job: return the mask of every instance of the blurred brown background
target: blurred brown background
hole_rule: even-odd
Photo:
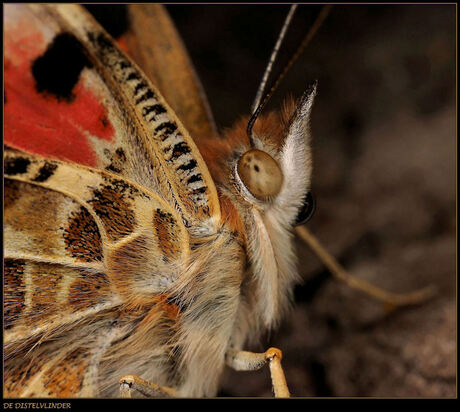
[[[276,109],[289,92],[298,98],[308,84],[317,78],[319,86],[312,117],[314,169],[312,190],[317,200],[317,212],[307,226],[352,274],[394,292],[409,292],[432,283],[438,287],[437,297],[426,304],[386,314],[380,303],[335,281],[305,245],[298,241],[299,266],[304,281],[295,290],[295,309],[279,330],[267,336],[252,350],[262,351],[273,345],[281,348],[287,381],[293,396],[420,397],[453,397],[457,395],[456,260],[456,5],[421,5],[336,5],[313,41],[282,83],[267,109]],[[248,114],[267,61],[289,6],[288,5],[169,5],[168,10],[182,35],[206,91],[219,128],[229,127],[239,116]],[[269,368],[256,372],[227,372],[219,396],[271,396]],[[274,73],[280,71],[320,11],[321,6],[302,5],[298,8]]]
[[[299,97],[307,84],[318,78],[319,89],[312,117],[314,156],[313,191],[317,201],[317,213],[307,225],[350,272],[394,292],[411,291],[432,283],[440,289],[437,297],[423,306],[404,309],[386,316],[381,304],[335,281],[306,247],[299,242],[299,266],[305,282],[296,289],[295,310],[279,331],[268,336],[253,350],[262,351],[271,346],[280,347],[284,353],[283,364],[292,396],[456,397],[456,147],[456,5],[344,5],[334,7],[318,34],[289,74],[274,97],[270,108],[276,108],[289,92]],[[219,127],[228,127],[240,116],[248,113],[270,53],[288,9],[285,5],[217,5],[183,6],[169,5],[168,9],[184,39],[205,88]],[[271,396],[269,371],[235,372],[228,370],[220,396]],[[299,6],[275,72],[280,70],[318,14],[320,6]]]

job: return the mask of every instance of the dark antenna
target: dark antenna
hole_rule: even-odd
[[[290,9],[286,17],[283,25],[275,45],[273,49],[260,84],[255,98],[251,108],[251,114],[254,114],[260,103],[265,89],[266,84],[279,50],[284,39],[286,33],[297,7],[297,3],[293,5],[291,5]]]
[[[252,115],[248,123],[247,132],[251,147],[255,147],[255,141],[252,132],[253,126],[260,113],[275,91],[284,77],[303,52],[303,51],[310,42],[328,15],[333,5],[326,5],[322,8],[315,21],[309,30],[294,54],[275,81],[269,91],[261,101],[261,96],[263,95],[266,83],[281,44],[288,26],[296,9],[296,5],[292,5],[284,23],[277,42],[270,57],[269,61],[252,107]]]

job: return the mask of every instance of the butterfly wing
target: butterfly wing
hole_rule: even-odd
[[[128,30],[124,35],[122,40],[127,49],[129,54],[158,88],[184,124],[198,146],[211,137],[216,134],[216,126],[203,88],[182,40],[164,6],[157,4],[132,4],[127,6],[129,18]]]
[[[113,395],[120,373],[133,373],[133,361],[158,357],[160,366],[167,363],[162,359],[172,326],[161,332],[169,320],[173,324],[178,308],[162,293],[187,264],[190,250],[189,234],[196,230],[205,235],[216,228],[220,213],[215,186],[192,139],[158,91],[132,61],[115,46],[112,40],[82,8],[74,6],[5,5],[5,144],[13,149],[5,152],[5,338],[5,396],[89,396],[102,393],[104,385],[113,385],[109,393]],[[161,367],[150,367],[146,371],[161,382]],[[149,331],[148,353],[142,354],[145,347],[145,331]]]
[[[114,325],[128,313],[131,318],[137,314],[140,320],[165,298],[162,294],[186,266],[190,249],[187,231],[179,214],[157,195],[126,179],[114,174],[69,163],[51,160],[12,150],[6,150],[4,159],[6,183],[5,188],[5,227],[4,231],[5,289],[4,323],[5,327],[5,379],[8,396],[26,396],[32,393],[48,396],[75,396],[80,391],[95,387],[92,376],[86,374],[95,371],[103,353],[117,334],[125,334],[136,323],[125,319],[124,331]],[[57,373],[60,367],[82,372],[71,383],[65,384],[66,373]]]
[[[5,143],[12,147],[43,155],[77,162],[89,166],[111,170],[159,194],[179,211],[188,227],[213,227],[220,219],[220,210],[216,188],[198,149],[184,126],[159,92],[131,59],[118,48],[110,37],[84,9],[75,5],[55,5],[51,6],[33,5],[7,5],[5,17],[6,28],[5,45]]]

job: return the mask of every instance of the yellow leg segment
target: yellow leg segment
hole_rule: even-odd
[[[273,390],[276,397],[290,397],[290,395],[283,370],[281,364],[282,354],[281,350],[274,348],[269,348],[265,353],[258,353],[243,351],[229,350],[226,354],[226,364],[237,371],[246,371],[257,370],[263,367],[268,362],[270,370]]]

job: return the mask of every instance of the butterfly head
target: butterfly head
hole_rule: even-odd
[[[233,171],[235,186],[241,197],[247,202],[266,211],[274,207],[280,207],[284,208],[285,217],[291,226],[305,223],[312,216],[314,209],[314,200],[309,190],[311,173],[311,157],[309,131],[309,121],[311,109],[316,92],[316,81],[305,92],[294,111],[289,115],[289,119],[283,127],[281,139],[278,145],[274,145],[270,136],[263,133],[259,135],[253,131],[252,126],[258,116],[253,116],[249,122],[248,131],[251,148],[241,153],[235,162]]]
[[[315,82],[306,91],[297,103],[288,104],[279,114],[272,113],[261,117],[255,124],[249,140],[250,144],[241,145],[234,151],[229,163],[231,176],[228,187],[232,193],[234,203],[238,205],[239,215],[243,223],[246,242],[246,247],[250,270],[251,284],[255,287],[256,305],[255,312],[259,314],[260,324],[269,327],[275,326],[288,307],[294,284],[298,281],[292,232],[293,226],[303,223],[310,218],[314,209],[314,204],[310,189],[312,166],[309,120],[313,102],[316,92]]]

